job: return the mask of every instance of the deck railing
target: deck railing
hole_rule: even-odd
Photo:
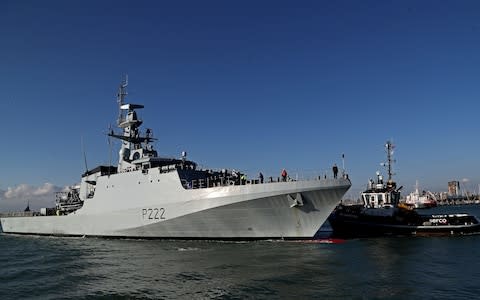
[[[325,176],[308,177],[303,177],[297,176],[294,178],[288,176],[285,180],[281,177],[276,177],[270,176],[267,178],[264,177],[263,183],[260,178],[250,179],[242,179],[241,177],[229,176],[224,177],[212,177],[202,178],[190,180],[182,179],[182,186],[186,189],[196,189],[216,187],[222,186],[241,185],[252,185],[272,183],[290,182],[299,181],[304,181],[315,180],[326,181],[331,180],[334,178]],[[339,177],[349,180],[347,173]]]

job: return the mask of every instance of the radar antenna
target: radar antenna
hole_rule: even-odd
[[[81,136],[81,144],[83,155],[85,167],[85,172],[88,172],[87,160],[85,148],[84,143],[83,136]]]
[[[125,114],[121,107],[125,102],[125,99],[128,94],[126,89],[128,85],[128,74],[126,74],[122,77],[122,81],[119,87],[119,89],[117,95],[117,102],[119,106],[119,115],[117,121],[118,126],[125,118]]]

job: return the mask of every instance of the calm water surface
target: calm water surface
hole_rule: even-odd
[[[64,238],[0,235],[0,299],[30,299],[135,298],[168,299],[174,298],[213,299],[311,298],[332,299],[469,299],[480,298],[480,260],[477,253],[480,246],[480,235],[453,237],[419,237],[352,239],[340,244],[271,241],[247,242],[116,240],[93,238]],[[434,212],[449,211],[464,211],[480,216],[480,206],[437,207]]]

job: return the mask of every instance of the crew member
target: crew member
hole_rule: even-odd
[[[285,182],[286,182],[287,176],[287,172],[284,168],[281,173],[282,181]]]
[[[240,178],[241,180],[241,184],[244,185],[246,184],[246,181],[247,179],[245,174],[242,174]]]
[[[337,178],[338,172],[338,168],[336,164],[334,164],[332,168],[333,172],[334,178]]]

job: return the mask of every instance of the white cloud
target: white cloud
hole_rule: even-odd
[[[8,188],[4,195],[6,199],[24,198],[34,196],[43,196],[48,194],[52,194],[55,190],[55,186],[53,184],[49,183],[45,183],[43,186],[37,187],[30,186],[26,184],[21,184],[13,188],[11,187]]]
[[[27,184],[21,184],[14,187],[8,187],[6,191],[0,191],[0,211],[14,211],[23,210],[29,203],[32,210],[37,210],[42,207],[55,207],[55,192],[60,191],[63,189],[50,183],[46,183],[41,186],[31,186]]]

